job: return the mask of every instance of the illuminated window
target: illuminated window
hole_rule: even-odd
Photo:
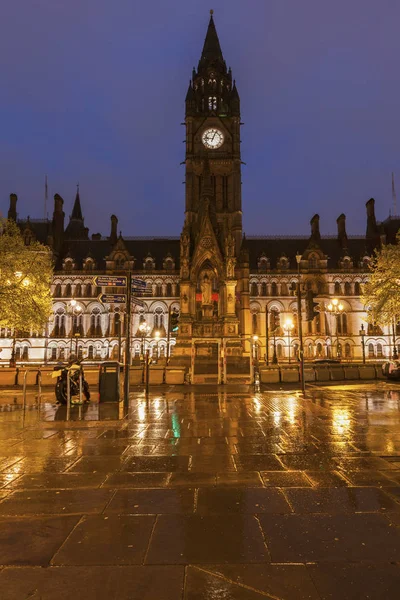
[[[217,108],[217,97],[213,96],[210,96],[208,99],[208,107],[210,111],[215,111]]]

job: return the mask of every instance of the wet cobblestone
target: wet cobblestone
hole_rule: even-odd
[[[400,387],[381,383],[372,385],[313,387],[304,401],[297,393],[281,390],[259,392],[211,388],[171,389],[145,397],[140,391],[132,394],[128,416],[115,404],[73,407],[70,421],[65,422],[65,409],[55,406],[47,394],[39,407],[33,396],[24,414],[17,397],[0,394],[0,592],[1,600],[118,598],[124,600],[212,600],[223,599],[328,600],[390,600],[399,598],[400,580]]]

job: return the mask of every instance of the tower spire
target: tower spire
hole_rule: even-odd
[[[392,171],[392,192],[393,210],[393,216],[396,216],[397,214],[397,201],[395,187],[394,178],[394,174]]]
[[[81,207],[79,191],[79,182],[77,185],[77,191],[75,200],[71,216],[71,219],[78,220],[83,220],[82,210]]]
[[[198,67],[198,71],[208,66],[212,65],[216,67],[221,64],[226,70],[226,67],[214,21],[213,16],[213,10],[210,10],[210,18],[201,56]]]

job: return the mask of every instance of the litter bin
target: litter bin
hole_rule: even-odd
[[[101,363],[99,370],[99,402],[119,402],[119,383],[120,365],[118,361],[110,361]]]

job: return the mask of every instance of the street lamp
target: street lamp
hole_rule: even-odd
[[[394,360],[398,360],[398,354],[396,344],[396,320],[393,320],[392,325],[393,342],[393,346],[392,359]]]
[[[159,352],[159,345],[160,335],[160,331],[157,330],[155,333],[156,347],[156,360],[158,364]]]
[[[297,295],[298,324],[299,345],[300,367],[300,372],[301,382],[303,397],[305,397],[305,391],[304,368],[304,349],[303,345],[302,324],[302,314],[301,291],[301,286],[300,282],[301,278],[300,269],[300,263],[303,256],[297,251],[296,259],[298,270]]]
[[[142,339],[142,359],[144,359],[145,339],[152,328],[149,326],[145,320],[140,323],[139,328],[140,333],[141,331]]]
[[[363,364],[365,364],[365,338],[366,332],[364,328],[364,324],[361,324],[361,328],[359,332],[359,333],[361,337],[362,353]]]
[[[337,358],[340,358],[339,337],[339,319],[344,310],[344,306],[343,305],[337,298],[333,298],[331,302],[327,307],[328,311],[333,315],[335,315],[336,319],[336,327],[337,347]]]
[[[79,315],[82,311],[82,307],[79,305],[75,299],[71,299],[70,303],[71,317],[70,339],[70,357],[72,354],[72,344],[74,329],[74,317]],[[78,331],[74,334],[79,337],[79,335]],[[76,354],[78,354],[77,349],[77,341],[76,344]]]
[[[11,355],[9,363],[9,367],[16,368],[16,352],[15,354],[16,339],[18,331],[16,331],[14,326],[13,333],[13,339]],[[22,285],[23,287],[27,287],[31,284],[29,277],[23,275],[23,273],[19,271],[15,271],[14,275],[17,280],[17,283]],[[7,285],[11,285],[11,281],[9,279],[6,283]]]
[[[292,319],[288,318],[285,323],[284,326],[284,330],[286,331],[288,338],[288,354],[289,364],[291,361],[290,343],[290,339],[291,333],[294,327],[294,324]]]

